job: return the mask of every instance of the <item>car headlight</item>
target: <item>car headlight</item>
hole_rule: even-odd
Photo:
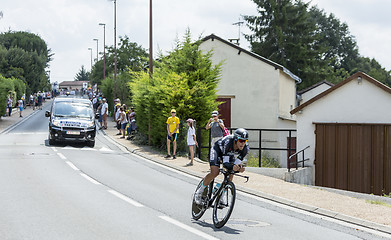
[[[82,127],[89,128],[94,127],[94,122],[92,121],[87,123],[86,123],[82,125]]]
[[[59,120],[54,119],[53,121],[52,119],[52,123],[54,126],[61,127],[61,121]]]

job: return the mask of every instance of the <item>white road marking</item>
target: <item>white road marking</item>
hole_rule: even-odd
[[[82,176],[92,183],[97,185],[101,185],[101,183],[100,183],[94,179],[83,173],[80,173],[81,177]]]
[[[97,151],[97,149],[92,148],[88,147],[84,147],[80,150],[85,151]]]
[[[133,200],[126,196],[113,190],[108,190],[108,192],[121,199],[131,204],[136,207],[143,207],[145,206],[140,203],[137,203],[139,202]]]
[[[57,152],[57,149],[55,147],[51,147],[51,149],[55,152]]]
[[[76,148],[69,146],[65,146],[67,147],[63,147],[62,149],[67,150],[72,150],[76,149]]]
[[[70,167],[76,171],[80,171],[80,169],[79,169],[72,163],[68,161],[65,162],[70,166]]]
[[[216,240],[219,238],[216,238],[203,232],[191,227],[184,224],[178,221],[167,216],[158,216],[162,219],[177,226],[181,228],[197,235],[205,239],[212,240]]]
[[[57,154],[61,159],[66,160],[67,158],[61,153],[57,153]]]
[[[46,135],[49,133],[45,132],[17,132],[13,133],[6,133],[9,135]]]
[[[113,152],[113,150],[103,147],[98,151],[102,151]]]

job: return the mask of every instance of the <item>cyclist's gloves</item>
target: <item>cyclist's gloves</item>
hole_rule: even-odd
[[[237,164],[241,164],[243,162],[239,159],[237,157],[233,163],[228,160],[230,160],[230,156],[223,156],[223,165],[226,169],[231,170],[233,170],[233,166]]]

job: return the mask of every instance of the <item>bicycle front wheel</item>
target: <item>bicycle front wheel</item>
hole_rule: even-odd
[[[228,182],[224,187],[217,197],[215,201],[213,212],[213,221],[214,225],[216,228],[220,228],[224,226],[228,220],[233,210],[235,202],[236,195],[236,191],[235,186],[232,182]]]

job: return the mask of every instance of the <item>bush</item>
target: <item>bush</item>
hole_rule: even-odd
[[[220,74],[220,65],[214,66],[211,61],[211,53],[203,54],[199,49],[199,42],[193,44],[190,40],[190,35],[188,32],[183,43],[178,43],[176,48],[166,57],[161,57],[161,61],[157,65],[151,79],[147,72],[131,72],[132,80],[129,84],[132,98],[132,103],[135,108],[139,130],[143,134],[150,135],[151,144],[160,148],[165,148],[167,134],[166,125],[166,121],[170,114],[171,109],[176,109],[177,115],[181,121],[177,143],[178,147],[178,151],[187,151],[186,137],[187,131],[186,119],[191,118],[196,120],[198,124],[205,125],[209,117],[210,113],[217,108],[218,102],[216,102],[216,90]]]
[[[279,163],[275,158],[271,157],[269,152],[265,151],[262,151],[261,158],[261,167],[268,168],[281,168],[280,164]],[[252,167],[259,167],[259,157],[256,155],[251,154],[251,151],[250,154],[248,157],[248,161],[247,166]]]
[[[14,100],[14,104],[16,101],[15,102],[16,97],[15,88],[15,83],[17,83],[18,84],[21,80],[13,78],[6,78],[1,75],[0,76],[0,116],[2,116],[5,114],[6,110],[6,106],[9,95],[11,94]]]

